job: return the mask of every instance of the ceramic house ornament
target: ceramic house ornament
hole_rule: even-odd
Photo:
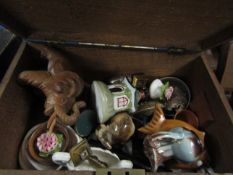
[[[112,95],[107,86],[103,82],[99,81],[94,81],[92,84],[92,92],[94,97],[95,105],[97,113],[99,123],[103,123],[107,121],[110,117],[114,115],[115,113],[113,106],[113,102]]]
[[[126,78],[123,78],[123,82],[114,84],[107,85],[100,81],[94,81],[92,84],[92,92],[95,100],[95,105],[97,112],[99,122],[102,123],[106,122],[108,120],[114,115],[118,112],[125,111],[132,113],[136,111],[138,101],[140,100],[140,95],[138,91],[130,84]]]

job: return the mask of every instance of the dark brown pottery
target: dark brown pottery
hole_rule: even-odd
[[[183,110],[179,112],[174,116],[174,119],[181,120],[186,122],[193,126],[193,127],[198,128],[199,126],[199,121],[197,115],[193,112],[189,110]]]

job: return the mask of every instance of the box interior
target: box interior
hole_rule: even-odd
[[[134,73],[144,73],[152,78],[167,76],[177,76],[186,82],[191,89],[192,97],[190,108],[198,115],[201,127],[206,133],[206,139],[205,143],[211,160],[211,166],[217,173],[226,172],[233,172],[232,161],[233,163],[233,152],[232,148],[233,142],[233,129],[231,119],[222,102],[211,77],[206,67],[207,66],[204,60],[196,55],[174,56],[150,52],[125,50],[76,47],[63,47],[58,49],[65,54],[74,67],[74,71],[78,73],[88,84],[93,80],[105,80],[113,76]],[[18,81],[17,77],[21,71],[28,70],[46,70],[47,65],[47,61],[40,57],[40,53],[29,45],[26,45],[11,76],[0,98],[0,115],[1,120],[0,124],[1,146],[0,148],[1,156],[5,158],[0,160],[0,169],[19,169],[18,158],[18,152],[23,138],[28,130],[33,126],[48,119],[43,114],[43,109],[44,98],[41,92],[37,89],[25,85]]]

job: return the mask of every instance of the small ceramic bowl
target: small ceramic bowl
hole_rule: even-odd
[[[30,155],[28,147],[28,141],[30,137],[35,131],[38,127],[38,125],[35,126],[29,130],[23,140],[19,153],[19,164],[22,169],[31,170],[58,170],[62,167],[52,163],[54,164],[43,164],[39,162],[38,162],[30,156]],[[69,135],[69,144],[66,150],[67,151],[71,149],[71,147],[72,147],[80,141],[80,138],[76,135],[74,130],[70,127],[66,127]],[[44,124],[46,124],[45,122]],[[40,125],[42,125],[41,123]]]
[[[174,116],[174,119],[181,120],[188,123],[194,127],[197,128],[199,127],[199,121],[197,115],[193,112],[189,110],[183,110],[179,112]]]
[[[191,93],[189,88],[187,84],[182,80],[176,77],[164,77],[160,79],[163,83],[169,82],[169,86],[172,86],[174,89],[173,94],[171,98],[164,106],[165,112],[167,115],[174,116],[174,115],[178,110],[182,110],[187,108],[189,106],[191,99]],[[175,94],[179,92],[180,93],[179,96],[178,96]]]
[[[44,165],[38,162],[31,158],[28,151],[28,140],[31,135],[36,129],[38,127],[37,125],[35,126],[29,130],[23,140],[19,153],[19,164],[22,169],[29,170],[58,170],[60,167],[54,164],[52,165]]]
[[[39,152],[37,148],[36,147],[36,141],[39,136],[43,133],[47,132],[47,124],[45,123],[41,124],[39,124],[35,130],[31,135],[28,140],[28,150],[31,157],[38,162],[42,164],[53,164],[52,159],[51,161],[51,156],[45,157],[43,157],[39,156]],[[54,127],[54,132],[57,133],[62,134],[63,136],[63,141],[62,145],[61,150],[65,151],[67,148],[69,144],[69,135],[66,127],[59,124],[56,124],[55,129]]]

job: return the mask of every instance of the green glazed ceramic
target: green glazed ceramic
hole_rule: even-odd
[[[92,110],[84,110],[80,115],[77,120],[75,127],[75,129],[78,135],[82,137],[85,137],[90,135],[93,130],[94,130],[97,125],[97,114]]]
[[[117,113],[122,111],[126,111],[132,113],[136,111],[136,109],[139,99],[140,101],[140,96],[138,91],[128,82],[127,78],[124,78],[122,82],[114,84],[108,85],[107,85],[100,81],[94,81],[92,84],[92,92],[94,97],[95,105],[97,112],[99,123],[104,123]]]

